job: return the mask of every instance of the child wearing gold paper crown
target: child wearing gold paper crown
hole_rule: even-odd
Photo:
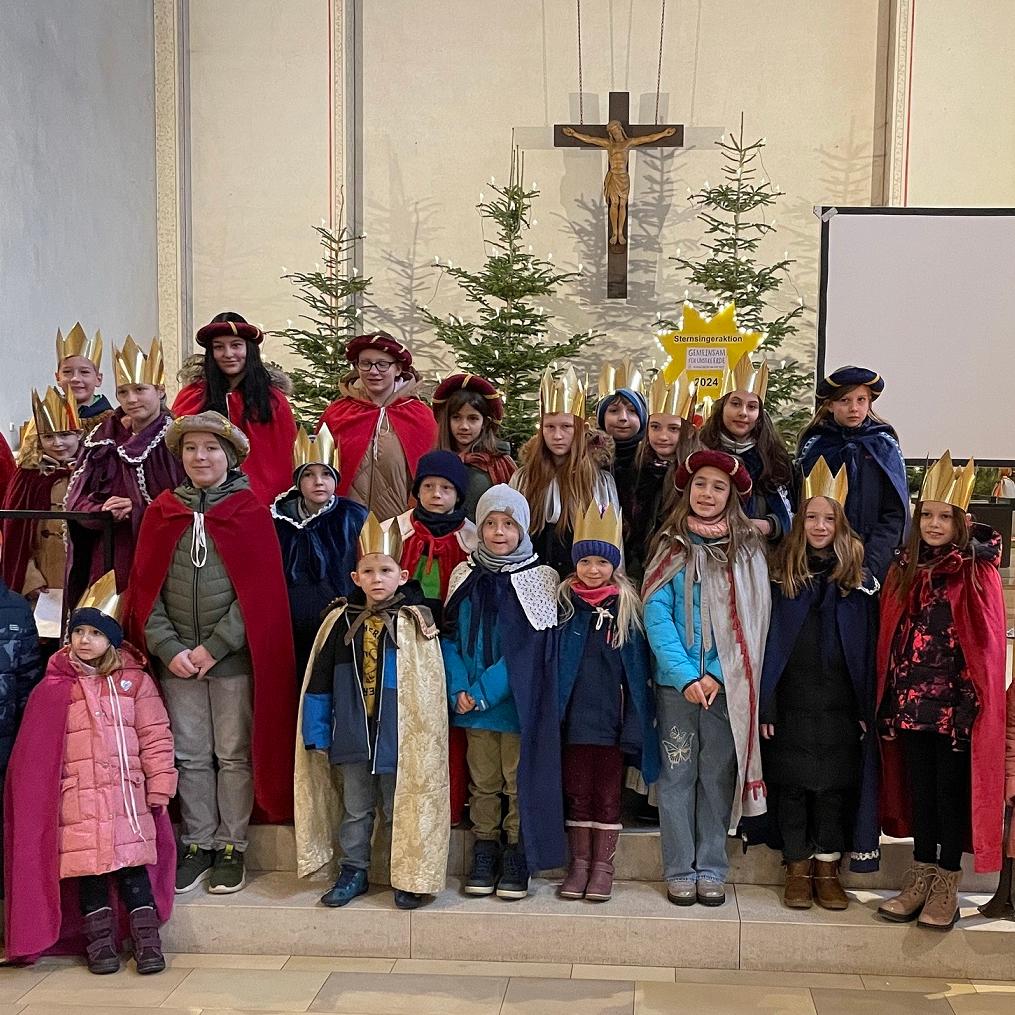
[[[351,576],[357,590],[347,599],[339,599],[322,624],[312,650],[301,698],[296,764],[296,832],[299,875],[308,875],[331,861],[336,825],[341,852],[339,877],[320,902],[338,909],[367,891],[378,792],[391,838],[390,880],[398,909],[414,910],[444,887],[450,834],[448,767],[448,721],[443,666],[437,631],[419,586],[400,565],[401,540],[396,519],[380,523],[369,513],[359,537],[359,560]],[[341,807],[333,793],[332,766],[343,786]]]
[[[862,573],[863,546],[845,519],[842,507],[849,489],[843,466],[834,477],[821,457],[803,483],[801,506],[771,565],[772,609],[761,688],[762,757],[771,816],[777,829],[786,868],[784,903],[791,908],[810,909],[813,902],[832,911],[846,908],[849,901],[838,880],[842,854],[851,846],[850,866],[853,871],[870,872],[878,869],[880,828],[877,811],[877,746],[873,731],[876,582]]]
[[[956,470],[947,452],[925,475],[908,544],[888,573],[881,599],[881,623],[877,654],[878,730],[882,738],[882,822],[886,833],[898,837],[914,836],[914,860],[900,894],[878,907],[881,917],[898,923],[918,918],[921,926],[940,931],[950,929],[958,917],[957,889],[962,852],[972,851],[977,872],[997,871],[1001,866],[1004,786],[1004,710],[1006,639],[1005,607],[999,573],[1000,535],[988,526],[968,522],[966,514],[976,475],[972,461]]]
[[[126,915],[138,973],[157,973],[165,968],[158,929],[172,909],[175,845],[166,808],[177,787],[173,739],[165,706],[139,652],[123,640],[114,573],[109,571],[88,591],[69,619],[70,642],[50,659],[44,678],[31,694],[8,771],[5,813],[7,886],[6,943],[8,959],[31,960],[55,947],[74,943],[86,953],[90,972],[107,975],[120,969],[121,915]]]
[[[592,503],[576,526],[572,557],[576,572],[562,582],[557,593],[562,617],[555,639],[562,723],[563,781],[566,803],[566,826],[570,847],[570,867],[560,890],[561,898],[606,901],[611,897],[614,871],[613,859],[621,830],[620,811],[624,754],[634,755],[646,784],[658,777],[659,755],[650,674],[650,659],[642,623],[640,598],[627,577],[618,571],[621,559],[621,522],[612,506],[602,512]]]
[[[85,431],[90,431],[103,422],[114,412],[108,400],[98,389],[102,382],[101,364],[103,345],[101,333],[97,330],[92,338],[88,338],[80,323],[76,323],[65,338],[58,329],[56,340],[57,367],[55,374],[56,382],[67,395],[74,400]]]

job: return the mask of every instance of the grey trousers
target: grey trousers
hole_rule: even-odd
[[[161,684],[174,735],[184,846],[195,844],[204,849],[220,849],[231,843],[240,853],[247,848],[247,830],[254,799],[251,759],[252,711],[252,688],[250,675],[212,676],[202,679],[183,679],[165,673]]]
[[[339,764],[343,783],[343,813],[338,835],[341,854],[340,864],[367,871],[370,866],[372,838],[377,809],[377,791],[379,786],[384,820],[390,838],[396,778],[394,773],[374,775],[369,762]]]
[[[725,693],[720,693],[708,710],[687,701],[681,692],[672,687],[657,685],[657,717],[662,759],[661,775],[657,784],[663,869],[665,881],[682,880],[725,881],[729,867],[726,849],[726,841],[737,777],[736,749],[729,721]]]

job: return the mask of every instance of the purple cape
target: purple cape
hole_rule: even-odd
[[[71,479],[65,504],[68,511],[98,512],[109,497],[127,497],[134,506],[128,518],[114,525],[114,568],[118,589],[122,591],[127,583],[141,521],[148,504],[164,490],[176,488],[184,480],[184,471],[178,459],[170,453],[162,438],[173,417],[164,411],[137,435],[125,427],[123,409],[119,409],[84,439],[77,469]],[[101,523],[69,522],[68,526],[69,544],[65,602],[75,604],[87,588],[105,572]]]
[[[5,914],[5,940],[7,961],[32,962],[43,954],[84,954],[85,948],[76,878],[59,879],[59,823],[60,789],[67,715],[74,679],[48,674],[31,693],[8,767],[4,805],[4,858],[7,892]],[[154,809],[158,864],[147,867],[160,923],[168,921],[174,901],[176,850],[172,826],[164,807]],[[119,941],[125,939],[127,915],[116,900],[116,879],[111,879],[110,893],[120,913]]]

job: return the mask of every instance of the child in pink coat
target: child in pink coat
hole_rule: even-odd
[[[126,642],[109,600],[76,609],[70,617],[70,643],[50,658],[44,679],[31,695],[9,768],[6,807],[13,832],[7,842],[8,893],[7,934],[8,957],[31,958],[70,936],[79,918],[68,903],[68,891],[77,898],[89,969],[96,974],[119,970],[117,900],[126,912],[138,973],[155,973],[165,968],[158,928],[168,907],[156,904],[152,875],[176,865],[165,811],[177,785],[173,741],[165,706],[139,652]],[[87,593],[84,602],[105,582],[114,592],[112,571]],[[63,912],[49,904],[63,896]],[[55,910],[60,919],[46,919]]]

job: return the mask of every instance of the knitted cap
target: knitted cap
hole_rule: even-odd
[[[476,510],[476,527],[480,532],[487,515],[493,512],[502,512],[508,514],[515,522],[523,533],[527,533],[530,522],[530,511],[528,503],[522,494],[506,484],[498,484],[488,489],[479,499]]]
[[[71,615],[68,630],[72,632],[75,628],[86,625],[93,627],[106,636],[114,648],[119,648],[123,641],[124,636],[122,627],[115,619],[93,607],[76,608]]]
[[[885,383],[883,378],[873,370],[856,366],[848,365],[839,368],[819,381],[816,388],[817,397],[822,400],[835,399],[848,390],[860,385],[865,385],[870,389],[872,401],[877,399],[883,391]]]
[[[620,397],[626,400],[634,409],[640,421],[640,431],[644,431],[648,417],[647,404],[644,397],[640,393],[627,388],[618,388],[616,391],[600,399],[597,406],[597,420],[599,428],[605,430],[605,414],[608,407]]]
[[[572,563],[576,566],[581,559],[592,556],[602,557],[610,562],[614,568],[619,567],[621,559],[620,549],[612,544],[603,540],[582,540],[574,543],[572,549]]]
[[[447,450],[436,450],[423,455],[419,460],[412,488],[412,494],[418,501],[420,486],[426,477],[438,477],[444,479],[456,488],[459,503],[465,499],[468,482],[466,467],[457,454]]]

